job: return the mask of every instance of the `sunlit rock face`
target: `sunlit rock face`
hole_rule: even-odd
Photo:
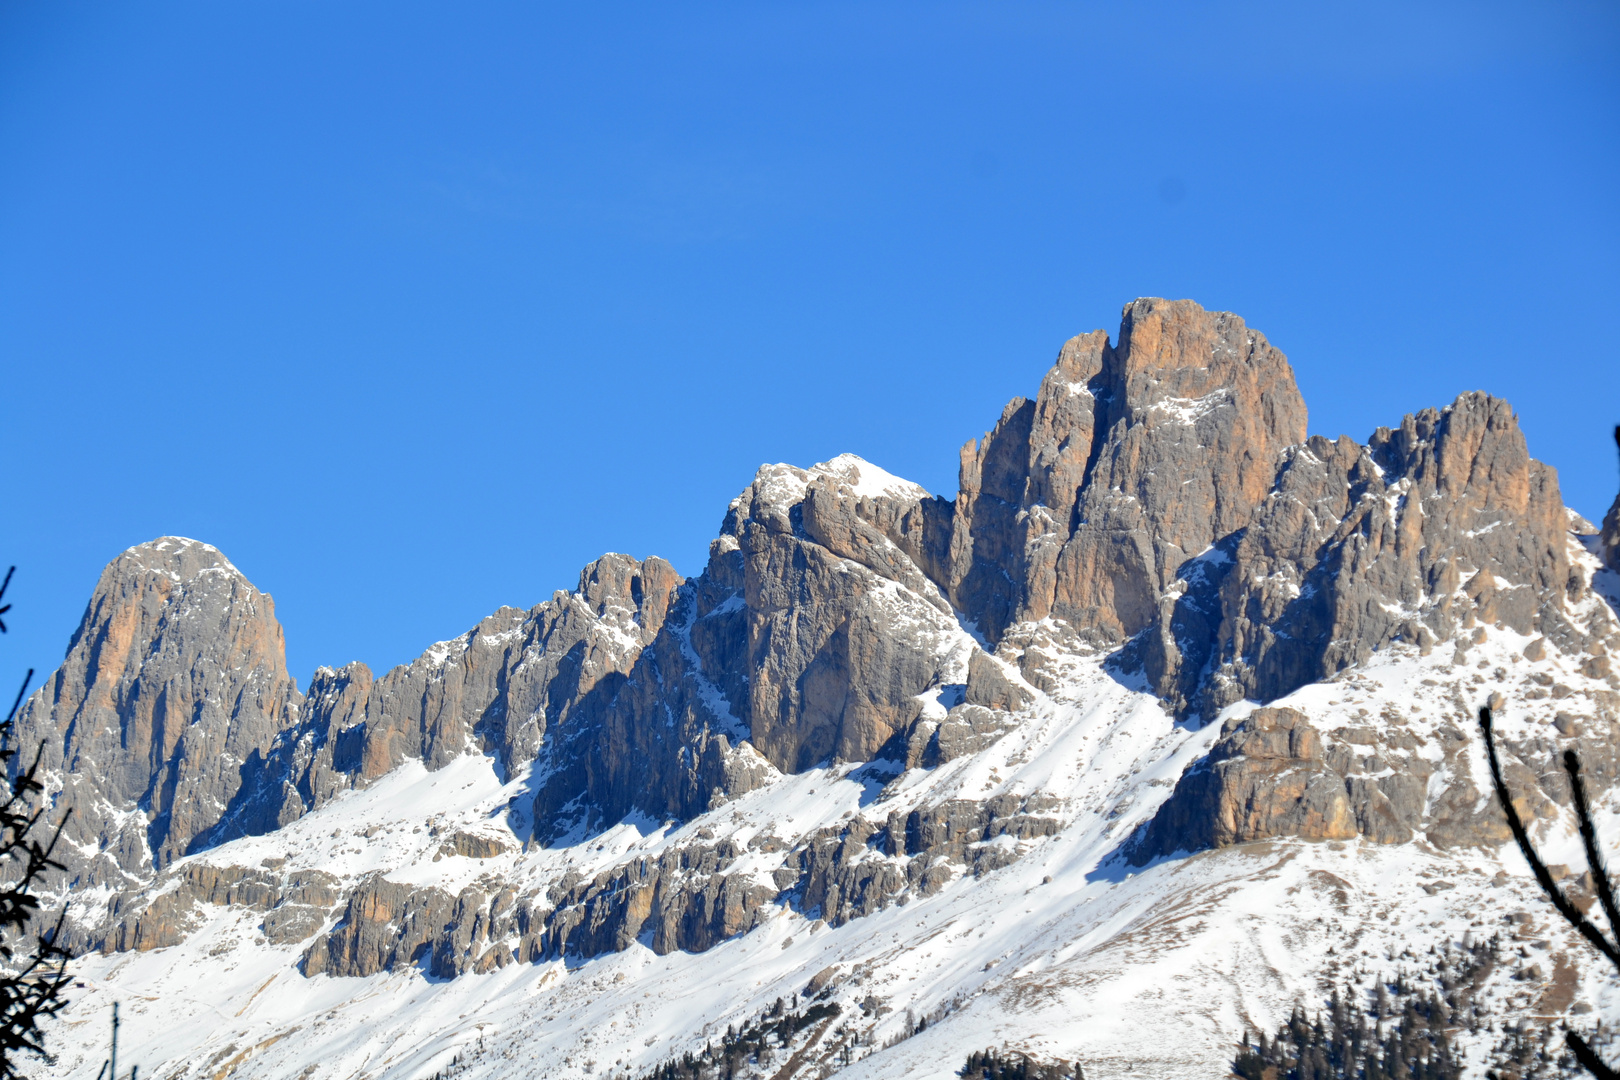
[[[216,548],[190,540],[168,536],[130,549],[113,560],[103,572],[62,665],[24,705],[12,742],[23,751],[12,767],[41,746],[44,766],[64,778],[55,806],[72,809],[66,835],[80,851],[95,852],[73,868],[82,886],[117,886],[143,878],[187,852],[197,837],[220,823],[243,785],[243,767],[260,759],[296,721],[302,698],[285,669],[283,635],[270,597],[256,589]],[[260,828],[273,828],[285,818],[280,807],[266,807]]]
[[[964,447],[949,566],[950,596],[993,642],[1013,623],[1050,617],[1063,620],[1101,643],[1116,643],[1142,630],[1156,617],[1158,601],[1185,562],[1244,525],[1272,487],[1283,450],[1306,437],[1306,409],[1285,356],[1235,314],[1207,312],[1193,302],[1140,299],[1125,307],[1116,347],[1101,330],[1066,342],[1034,401],[1014,399],[993,431]]]
[[[1367,659],[1374,651],[1397,641],[1427,647],[1481,621],[1544,637],[1561,649],[1579,649],[1585,638],[1566,616],[1566,598],[1583,588],[1570,572],[1566,516],[1553,470],[1530,458],[1511,408],[1502,400],[1471,392],[1444,409],[1407,416],[1398,429],[1379,429],[1366,444],[1314,437],[1284,454],[1274,488],[1258,506],[1245,528],[1224,538],[1185,569],[1175,587],[1163,594],[1155,626],[1134,651],[1162,695],[1179,709],[1209,716],[1243,698],[1269,700]]]

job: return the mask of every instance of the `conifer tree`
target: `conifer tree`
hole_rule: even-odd
[[[0,728],[0,765],[7,779],[0,793],[0,879],[6,882],[0,889],[0,1080],[20,1078],[23,1058],[31,1056],[51,1061],[40,1026],[42,1021],[57,1014],[67,1003],[63,995],[68,979],[65,967],[68,955],[57,943],[66,915],[65,908],[50,930],[37,930],[40,902],[35,890],[49,870],[63,868],[51,858],[62,829],[60,822],[45,844],[35,831],[45,811],[35,800],[44,790],[38,779],[44,745],[37,749],[27,769],[16,769],[17,750],[12,743],[12,725],[35,672],[29,669]],[[13,566],[0,584],[0,603],[15,571]],[[10,611],[11,604],[2,604],[0,617]],[[7,629],[0,620],[0,633]]]

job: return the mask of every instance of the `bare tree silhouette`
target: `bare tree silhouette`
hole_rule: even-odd
[[[1576,752],[1572,748],[1563,754],[1563,765],[1570,780],[1575,811],[1594,888],[1610,928],[1606,936],[1562,891],[1534,847],[1504,781],[1495,744],[1492,709],[1488,705],[1479,709],[1479,720],[1496,797],[1502,807],[1514,839],[1531,868],[1538,885],[1561,916],[1620,973],[1620,917],[1617,909],[1613,886],[1602,859]],[[1565,1031],[1566,1043],[1582,1067],[1597,1080],[1620,1080],[1620,1074],[1600,1059],[1594,1049],[1575,1031]],[[1620,427],[1615,434],[1620,444]]]

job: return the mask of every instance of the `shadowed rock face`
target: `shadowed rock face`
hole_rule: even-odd
[[[99,853],[77,868],[76,884],[123,886],[186,853],[197,837],[216,825],[243,784],[242,769],[260,760],[296,718],[301,698],[285,669],[283,636],[270,597],[254,588],[215,547],[170,536],[129,549],[112,562],[102,574],[61,668],[26,703],[17,722],[13,743],[24,750],[12,767],[23,766],[31,748],[43,744],[44,767],[62,772],[65,787],[55,806],[73,809],[66,835],[75,845]],[[263,830],[290,819],[279,806],[265,805],[259,825]]]
[[[1614,501],[1604,519],[1599,541],[1601,555],[1605,563],[1610,569],[1620,572],[1620,495]]]

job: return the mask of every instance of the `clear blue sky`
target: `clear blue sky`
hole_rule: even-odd
[[[946,495],[955,493],[957,448],[1036,384],[1066,336],[1117,323],[1120,306],[1137,295],[1185,297],[1242,314],[1291,357],[1318,433],[1357,436],[1475,388],[1513,401],[1535,455],[1559,468],[1567,502],[1591,518],[1604,512],[1618,484],[1609,428],[1620,416],[1620,6],[1592,4],[737,4],[101,3],[0,0],[0,371],[4,372],[2,562],[20,564],[0,671],[55,667],[102,566],[126,546],[169,532],[214,542],[276,600],[301,686],[317,663],[401,663],[504,603],[528,606],[574,584],[579,566],[605,550],[662,555],[695,574],[727,503],[765,460],[808,464],[850,450]]]

